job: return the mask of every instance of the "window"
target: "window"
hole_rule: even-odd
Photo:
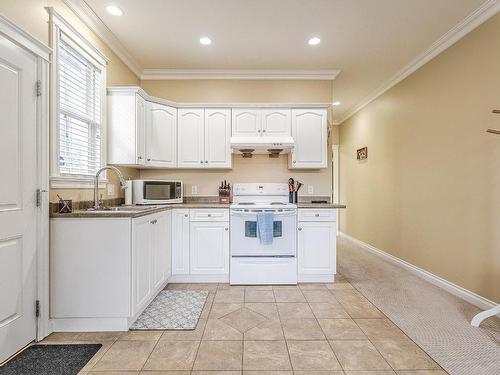
[[[105,117],[104,106],[105,100],[106,60],[97,50],[60,17],[54,10],[51,17],[53,28],[52,47],[54,52],[53,59],[53,71],[52,121],[51,144],[52,148],[51,177],[51,187],[73,187],[77,188],[92,187],[93,177],[99,168],[105,163]]]

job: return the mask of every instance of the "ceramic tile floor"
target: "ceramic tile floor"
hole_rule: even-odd
[[[438,365],[362,295],[340,276],[334,284],[301,284],[297,286],[257,286],[243,287],[224,284],[170,284],[168,289],[207,289],[210,293],[197,327],[194,331],[146,331],[79,333],[54,333],[43,341],[53,343],[99,342],[104,346],[80,373],[87,375],[132,375],[223,374],[227,375],[242,374],[283,375],[288,374],[365,375],[446,375]]]

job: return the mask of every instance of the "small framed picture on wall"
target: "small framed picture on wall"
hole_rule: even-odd
[[[363,160],[367,159],[368,155],[368,151],[367,147],[364,147],[357,150],[357,160]]]

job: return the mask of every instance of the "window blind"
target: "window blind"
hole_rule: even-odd
[[[94,175],[101,165],[101,97],[102,93],[101,89],[102,69],[67,37],[61,32],[58,46],[58,70],[59,138],[59,174],[64,175],[83,175],[87,176]]]

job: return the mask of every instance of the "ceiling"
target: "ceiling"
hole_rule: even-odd
[[[84,0],[87,4],[117,38],[140,69],[221,70],[303,70],[307,71],[326,70],[341,70],[334,83],[334,97],[342,104],[335,109],[335,121],[342,120],[386,83],[448,32],[453,29],[483,4],[486,0],[143,0]],[[123,16],[115,17],[108,14],[105,7],[111,4],[119,6],[123,11]],[[307,42],[311,36],[321,37],[319,46],[309,46]],[[208,36],[213,40],[210,46],[201,45],[198,39],[203,36]]]

